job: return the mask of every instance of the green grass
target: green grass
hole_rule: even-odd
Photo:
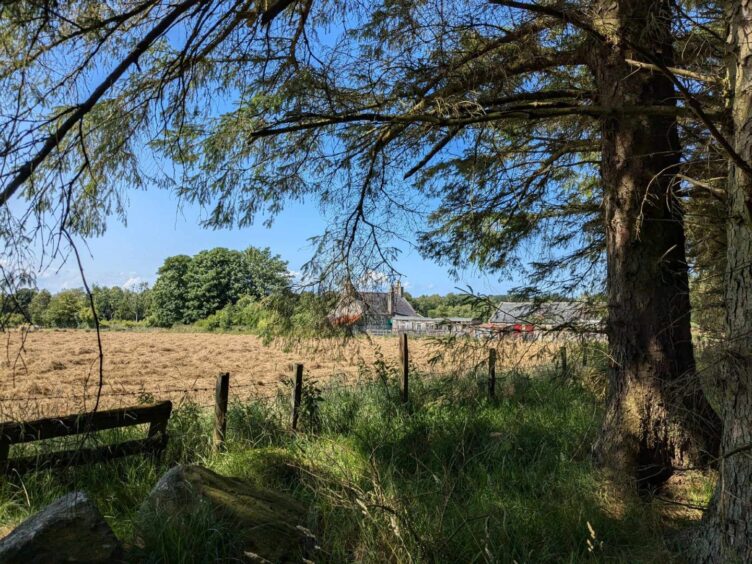
[[[198,516],[190,534],[139,522],[138,507],[161,474],[176,462],[198,462],[226,475],[246,477],[258,483],[289,492],[309,506],[308,525],[317,535],[323,552],[318,561],[343,562],[651,562],[682,561],[664,539],[683,522],[666,520],[658,503],[649,504],[616,490],[590,462],[590,449],[599,425],[600,402],[578,376],[564,381],[552,373],[500,375],[498,401],[485,398],[483,381],[470,377],[450,380],[428,379],[417,375],[412,381],[410,405],[399,403],[394,370],[381,366],[379,375],[355,388],[309,389],[308,410],[301,419],[302,433],[287,432],[287,398],[268,403],[232,404],[229,415],[227,452],[215,456],[210,449],[211,414],[189,404],[178,409],[171,420],[169,448],[160,462],[137,456],[121,461],[54,472],[44,471],[8,480],[0,486],[0,523],[11,526],[65,492],[78,488],[89,492],[122,540],[140,546],[134,553],[147,562],[203,562],[221,559],[236,550],[221,523],[210,523],[210,516]],[[137,530],[152,531],[151,535],[136,535]]]

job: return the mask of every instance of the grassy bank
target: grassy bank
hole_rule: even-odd
[[[670,544],[671,533],[698,515],[684,509],[671,510],[663,501],[644,502],[618,491],[590,464],[590,449],[599,424],[599,398],[581,376],[565,379],[551,372],[501,375],[499,400],[486,399],[482,380],[471,377],[449,380],[415,377],[409,406],[399,404],[395,375],[389,366],[379,366],[376,374],[355,388],[308,389],[304,399],[303,432],[293,435],[286,430],[288,403],[286,397],[230,406],[227,453],[210,453],[210,414],[194,405],[182,405],[172,417],[170,447],[160,462],[136,456],[119,462],[11,478],[0,486],[0,523],[9,527],[72,488],[90,492],[121,539],[141,546],[139,553],[147,562],[205,562],[229,556],[234,549],[231,534],[209,516],[195,523],[195,535],[178,535],[163,522],[143,538],[136,538],[139,505],[166,468],[178,462],[198,462],[223,474],[245,477],[258,483],[290,492],[309,506],[308,525],[318,535],[324,561],[475,562],[652,562],[681,561],[680,548]],[[701,478],[683,492],[685,499],[701,503],[709,492],[709,482]]]

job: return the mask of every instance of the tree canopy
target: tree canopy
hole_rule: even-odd
[[[321,276],[343,274],[331,264],[358,271],[388,267],[397,252],[391,243],[418,227],[422,252],[457,268],[470,264],[494,270],[523,267],[520,253],[534,257],[532,282],[581,288],[584,281],[599,288],[604,279],[600,168],[600,120],[614,111],[600,101],[587,55],[606,32],[597,30],[597,5],[588,3],[541,4],[509,1],[356,3],[351,2],[279,1],[261,5],[251,1],[170,3],[146,0],[139,2],[76,2],[50,9],[44,4],[15,3],[2,7],[6,48],[0,56],[6,117],[2,203],[22,187],[34,213],[82,234],[102,233],[109,213],[123,214],[126,191],[150,183],[143,157],[145,148],[172,164],[173,174],[155,180],[176,190],[181,198],[208,207],[207,226],[243,225],[280,210],[286,201],[312,194],[327,205],[334,221],[317,246],[321,260],[311,267]],[[722,65],[713,4],[702,8],[681,3],[674,13],[675,74],[694,99],[711,102],[702,116],[716,117],[718,82],[707,70]],[[689,145],[706,151],[714,146],[696,138],[703,123],[690,103],[620,107],[623,115],[676,116]],[[656,72],[651,54],[638,51],[628,62],[634,73]],[[703,166],[687,158],[682,173],[688,178],[710,178]],[[48,77],[48,65],[65,66],[59,79]]]
[[[259,299],[288,289],[291,282],[286,262],[266,249],[249,248],[243,251],[218,248],[202,251],[192,257],[181,255],[166,258],[159,270],[153,291],[152,314],[157,325],[169,326],[178,323],[191,323],[205,318],[230,304],[234,304],[243,296]]]
[[[109,214],[123,214],[126,190],[158,183],[208,210],[207,227],[245,225],[278,212],[288,200],[313,198],[328,210],[331,221],[306,272],[310,278],[341,283],[393,265],[396,241],[416,238],[421,252],[455,269],[470,265],[497,272],[530,266],[529,286],[536,290],[605,291],[608,300],[609,388],[604,425],[596,450],[599,461],[651,488],[665,482],[676,467],[708,464],[718,450],[719,422],[697,381],[690,329],[689,268],[720,264],[717,249],[727,246],[728,269],[743,269],[746,235],[743,190],[720,191],[729,162],[738,187],[752,174],[742,98],[747,90],[734,82],[747,71],[728,62],[734,53],[747,51],[743,33],[724,43],[725,29],[747,31],[747,4],[660,0],[525,1],[511,0],[353,2],[344,0],[138,2],[16,3],[2,6],[0,149],[3,153],[1,204],[20,193],[29,207],[19,216],[3,206],[4,265],[16,259],[28,238],[46,232],[53,250],[72,236],[102,233]],[[224,251],[176,260],[167,267],[154,303],[166,305],[164,320],[190,320],[233,301],[251,282],[217,274],[236,260]],[[746,335],[744,294],[727,295],[727,330]],[[714,245],[702,241],[705,219],[724,218],[723,205],[740,221],[726,223],[731,243],[716,233]],[[156,179],[145,172],[144,151],[171,172]],[[207,302],[174,293],[177,287],[205,293]],[[745,278],[727,274],[726,281],[742,288]]]

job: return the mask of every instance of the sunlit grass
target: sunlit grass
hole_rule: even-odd
[[[230,408],[227,451],[218,455],[211,451],[211,413],[191,405],[181,407],[171,419],[170,446],[160,461],[134,455],[127,460],[55,472],[45,471],[6,480],[0,488],[0,523],[11,526],[71,489],[84,489],[94,498],[121,539],[139,546],[136,553],[150,561],[200,562],[225,556],[238,549],[222,531],[222,523],[207,525],[208,516],[197,517],[191,540],[173,531],[145,537],[136,533],[146,528],[137,508],[162,473],[176,462],[196,462],[224,474],[248,478],[259,484],[289,492],[309,506],[308,525],[317,535],[323,551],[320,560],[335,562],[431,561],[452,562],[653,562],[682,561],[666,532],[684,526],[689,515],[668,513],[660,501],[647,502],[615,488],[592,464],[589,452],[599,425],[601,402],[579,374],[565,379],[554,372],[499,374],[499,399],[486,398],[484,380],[475,377],[434,379],[417,374],[412,381],[410,404],[399,403],[394,369],[383,365],[378,375],[354,388],[322,389],[315,419],[304,413],[299,434],[287,431],[288,399],[233,404]],[[707,501],[710,480],[697,475],[685,481],[683,495],[695,504]]]

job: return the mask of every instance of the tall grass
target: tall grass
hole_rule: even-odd
[[[288,403],[285,397],[271,402],[232,403],[229,414],[227,452],[213,455],[210,445],[211,414],[191,404],[180,407],[171,419],[169,448],[160,460],[140,457],[60,471],[42,471],[4,481],[0,487],[0,523],[10,526],[71,489],[85,489],[95,500],[119,536],[136,547],[133,557],[150,562],[202,562],[227,559],[237,550],[223,524],[211,522],[212,516],[198,515],[191,534],[144,522],[137,508],[161,474],[175,462],[200,463],[224,474],[244,477],[259,484],[288,492],[308,505],[307,526],[317,534],[322,551],[317,560],[333,562],[652,562],[681,561],[680,548],[668,546],[665,533],[683,524],[679,518],[671,520],[658,504],[646,503],[614,488],[590,462],[590,449],[599,424],[601,402],[581,374],[564,379],[553,371],[499,374],[499,399],[487,399],[483,380],[473,376],[439,379],[417,374],[411,385],[411,402],[400,404],[394,368],[383,364],[357,387],[308,387],[309,405],[300,422],[303,432],[293,434],[287,431]]]

